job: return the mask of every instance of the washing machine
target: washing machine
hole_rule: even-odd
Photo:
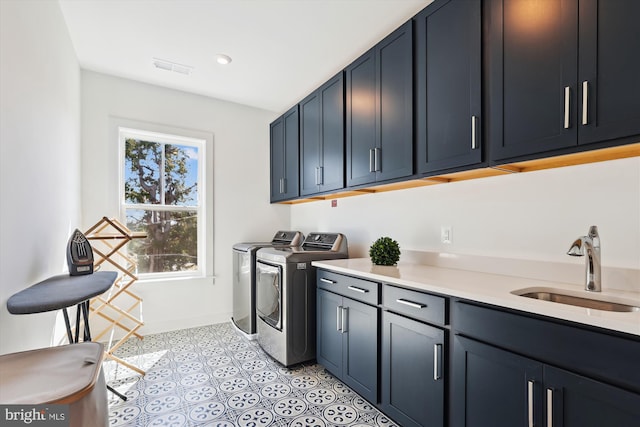
[[[256,261],[256,285],[257,341],[266,353],[285,366],[289,366],[314,359],[316,354],[316,268],[311,265],[312,261],[333,259],[348,258],[347,238],[341,233],[309,233],[300,247],[279,248],[275,247],[258,249]]]
[[[233,246],[233,308],[232,321],[235,326],[250,339],[254,339],[256,332],[256,314],[255,269],[257,252],[260,248],[299,246],[304,240],[304,235],[298,231],[278,231],[270,242],[250,242],[238,243]]]

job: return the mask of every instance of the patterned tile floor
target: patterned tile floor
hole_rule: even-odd
[[[109,384],[128,398],[125,403],[109,392],[110,426],[213,426],[220,427],[239,426],[243,427],[284,426],[294,427],[373,426],[396,426],[389,419],[319,365],[310,363],[284,368],[263,352],[257,342],[248,340],[228,323],[145,336],[142,341],[131,337],[114,354],[147,371],[145,377],[110,360],[104,363],[105,378]]]

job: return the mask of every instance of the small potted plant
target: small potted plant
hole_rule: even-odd
[[[369,252],[370,257],[373,263],[377,265],[390,266],[396,265],[401,255],[399,244],[394,240],[389,237],[381,237],[374,242],[371,246]]]

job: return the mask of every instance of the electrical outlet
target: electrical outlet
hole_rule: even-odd
[[[450,226],[441,226],[441,242],[445,244],[451,244],[452,242],[452,227]]]

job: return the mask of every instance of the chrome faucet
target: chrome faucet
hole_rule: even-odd
[[[585,281],[585,291],[601,292],[601,252],[600,239],[598,233],[597,226],[591,226],[587,236],[583,236],[574,241],[567,253],[569,256],[584,256],[586,248]]]

